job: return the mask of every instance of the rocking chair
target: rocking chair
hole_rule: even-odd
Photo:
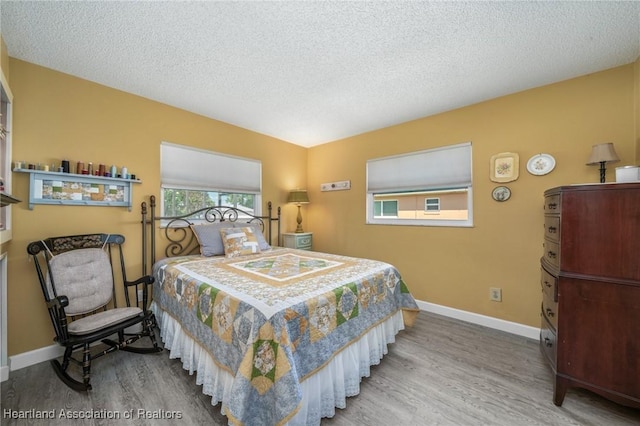
[[[124,236],[116,234],[89,234],[71,236],[55,237],[29,243],[26,250],[33,258],[39,280],[56,336],[53,340],[65,348],[62,363],[53,359],[51,363],[59,378],[69,387],[78,391],[91,390],[90,377],[92,360],[119,349],[139,353],[153,353],[163,351],[157,344],[154,329],[156,323],[153,313],[147,309],[148,297],[148,286],[154,282],[153,276],[144,276],[134,281],[127,281],[122,246],[125,240]],[[120,264],[126,307],[118,307],[116,297],[115,274],[113,262],[114,257]],[[68,371],[70,362],[81,365],[83,373],[82,381],[72,378]],[[148,337],[152,344],[148,347],[135,347],[129,345],[144,337]],[[76,350],[82,353],[82,359],[77,359],[72,356]],[[100,347],[96,342],[101,342],[107,345],[106,349]],[[117,335],[116,341],[109,338]]]

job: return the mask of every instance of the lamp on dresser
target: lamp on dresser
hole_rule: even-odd
[[[304,231],[301,224],[302,224],[301,205],[303,204],[307,204],[310,202],[308,197],[307,190],[297,189],[296,190],[292,190],[289,194],[287,201],[289,203],[294,203],[298,206],[297,221],[297,227],[295,231],[297,233],[303,233]]]
[[[606,163],[616,162],[620,161],[620,160],[613,146],[613,143],[602,143],[600,144],[593,145],[591,154],[588,160],[587,165],[600,165],[600,183],[605,183],[606,177]]]

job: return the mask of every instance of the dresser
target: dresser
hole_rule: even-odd
[[[561,406],[568,388],[575,387],[587,389],[620,404],[640,408],[640,183],[610,184],[577,185],[554,188],[544,192],[544,252],[541,261],[541,281],[542,293],[540,347],[554,374],[554,404]]]
[[[306,250],[311,250],[312,246],[312,232],[305,232],[303,233],[282,233],[283,243],[284,248],[285,247]]]

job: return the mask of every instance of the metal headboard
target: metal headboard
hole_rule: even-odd
[[[149,198],[149,204],[145,201],[141,202],[142,230],[142,274],[147,275],[148,266],[154,264],[156,260],[156,223],[160,225],[161,232],[169,243],[165,248],[165,257],[171,257],[199,253],[199,244],[190,226],[195,223],[233,222],[239,222],[252,224],[259,223],[262,231],[266,233],[268,244],[273,245],[272,232],[273,223],[277,223],[276,245],[280,245],[281,231],[280,221],[281,213],[281,208],[277,207],[277,217],[272,216],[273,207],[270,200],[267,204],[268,216],[258,216],[244,210],[229,206],[215,206],[202,208],[179,216],[156,216],[156,197],[152,194]]]

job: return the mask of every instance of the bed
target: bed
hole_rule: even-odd
[[[276,240],[280,241],[280,208],[275,217],[269,202],[267,216],[256,216],[243,210],[229,207],[210,207],[182,217],[166,218],[155,216],[155,198],[151,196],[149,213],[146,202],[142,205],[143,245],[143,273],[151,265],[155,279],[152,305],[164,344],[172,358],[180,358],[185,369],[196,374],[196,383],[203,386],[202,392],[212,397],[212,405],[219,403],[230,424],[263,425],[319,425],[322,417],[333,417],[336,407],[345,408],[347,397],[357,395],[361,378],[369,376],[370,366],[378,364],[399,331],[412,324],[419,309],[397,270],[385,262],[280,247],[272,243],[272,227],[277,226]],[[163,258],[156,261],[159,239],[166,247]]]

